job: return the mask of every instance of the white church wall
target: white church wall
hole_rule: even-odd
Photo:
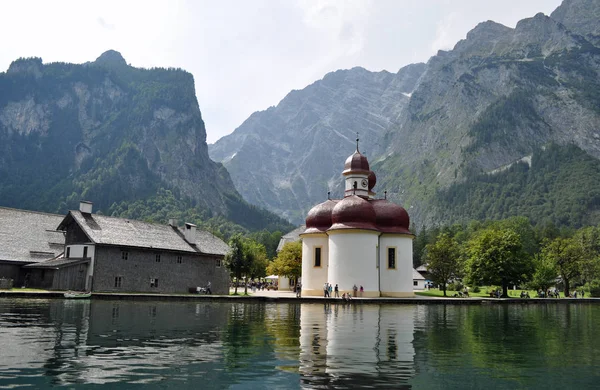
[[[402,235],[383,234],[380,238],[380,247],[381,287],[381,296],[396,297],[413,297],[412,260],[412,236]],[[396,248],[396,268],[391,270],[388,266],[388,248]]]
[[[354,284],[358,287],[363,286],[364,290],[363,296],[368,297],[378,297],[379,295],[376,264],[378,232],[366,230],[334,230],[329,233],[329,270],[328,281],[334,285],[339,283],[340,295],[344,292],[351,292]]]
[[[312,234],[302,235],[302,295],[309,296],[318,296],[323,295],[323,286],[327,279],[328,266],[329,264],[328,258],[329,248],[327,235],[323,233],[319,234]],[[315,264],[315,248],[321,248],[321,266],[316,268]]]

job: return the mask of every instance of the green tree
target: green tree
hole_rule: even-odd
[[[230,272],[232,276],[236,278],[235,289],[235,294],[237,294],[237,282],[243,278],[241,277],[248,272],[249,266],[248,258],[244,250],[244,244],[241,235],[234,235],[229,242],[230,251],[225,257],[224,261],[227,268]]]
[[[540,289],[543,291],[547,291],[550,287],[556,284],[557,272],[556,266],[552,260],[538,254],[534,258],[533,262],[535,269],[530,284],[531,287],[537,290]]]
[[[452,278],[458,277],[461,269],[460,258],[460,249],[456,241],[448,233],[441,233],[434,242],[426,245],[425,250],[425,259],[427,263],[427,268],[429,273],[429,277],[434,283],[438,284],[443,291],[444,296],[446,296],[446,290],[448,281]]]
[[[581,248],[582,252],[581,273],[581,283],[584,284],[593,280],[600,280],[600,227],[587,227],[578,230],[574,235],[574,239]]]
[[[302,244],[300,240],[295,242],[290,242],[286,243],[278,254],[274,261],[270,263],[267,269],[267,273],[276,275],[283,276],[295,281],[301,276],[302,266]]]
[[[248,274],[251,279],[262,278],[266,276],[266,269],[268,265],[267,251],[264,245],[255,241],[251,239],[246,239],[243,244],[245,252],[249,259],[249,265]]]
[[[565,238],[559,237],[551,241],[547,242],[542,251],[543,256],[550,260],[556,267],[558,272],[561,277],[564,284],[564,290],[565,296],[569,296],[571,282],[581,274],[581,267],[583,256],[582,247],[572,238]]]
[[[478,233],[468,242],[467,249],[468,258],[467,265],[467,272],[471,281],[479,281],[486,284],[501,284],[503,292],[502,296],[507,297],[508,284],[516,285],[526,281],[532,272],[531,262],[523,249],[519,236],[513,230],[488,228]]]

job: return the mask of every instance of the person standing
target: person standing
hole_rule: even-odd
[[[363,295],[364,289],[362,285],[360,287],[360,297],[364,296]]]
[[[328,287],[329,287],[327,282],[325,282],[323,288],[324,292],[324,296],[325,298],[328,297]]]
[[[328,284],[328,297],[331,297],[331,295],[333,287],[329,282]]]
[[[338,298],[339,298],[339,288],[337,282],[334,289],[335,293],[335,297]]]
[[[353,294],[352,294],[355,298],[357,295],[358,288],[355,283],[353,286]]]
[[[211,287],[211,283],[209,280],[206,288],[206,294],[210,294],[212,295]]]

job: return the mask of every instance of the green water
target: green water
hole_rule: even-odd
[[[56,386],[71,388],[104,387],[112,389],[146,388],[179,389],[416,388],[423,389],[496,389],[535,388],[587,389],[600,387],[600,305],[569,304],[457,306],[452,305],[278,304],[198,303],[0,299],[0,388],[48,388]]]

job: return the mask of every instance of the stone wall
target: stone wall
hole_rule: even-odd
[[[190,287],[201,286],[206,286],[210,280],[213,294],[229,294],[229,275],[223,264],[217,268],[217,261],[223,257],[202,256],[194,253],[189,253],[103,246],[96,246],[93,291],[120,292],[178,293],[187,293]],[[158,286],[152,286],[150,279],[158,279]],[[127,260],[122,258],[122,251],[127,251]],[[116,277],[120,277],[120,287],[116,285]],[[156,260],[156,255],[160,255],[160,262]],[[178,262],[178,256],[181,256],[181,263]]]

